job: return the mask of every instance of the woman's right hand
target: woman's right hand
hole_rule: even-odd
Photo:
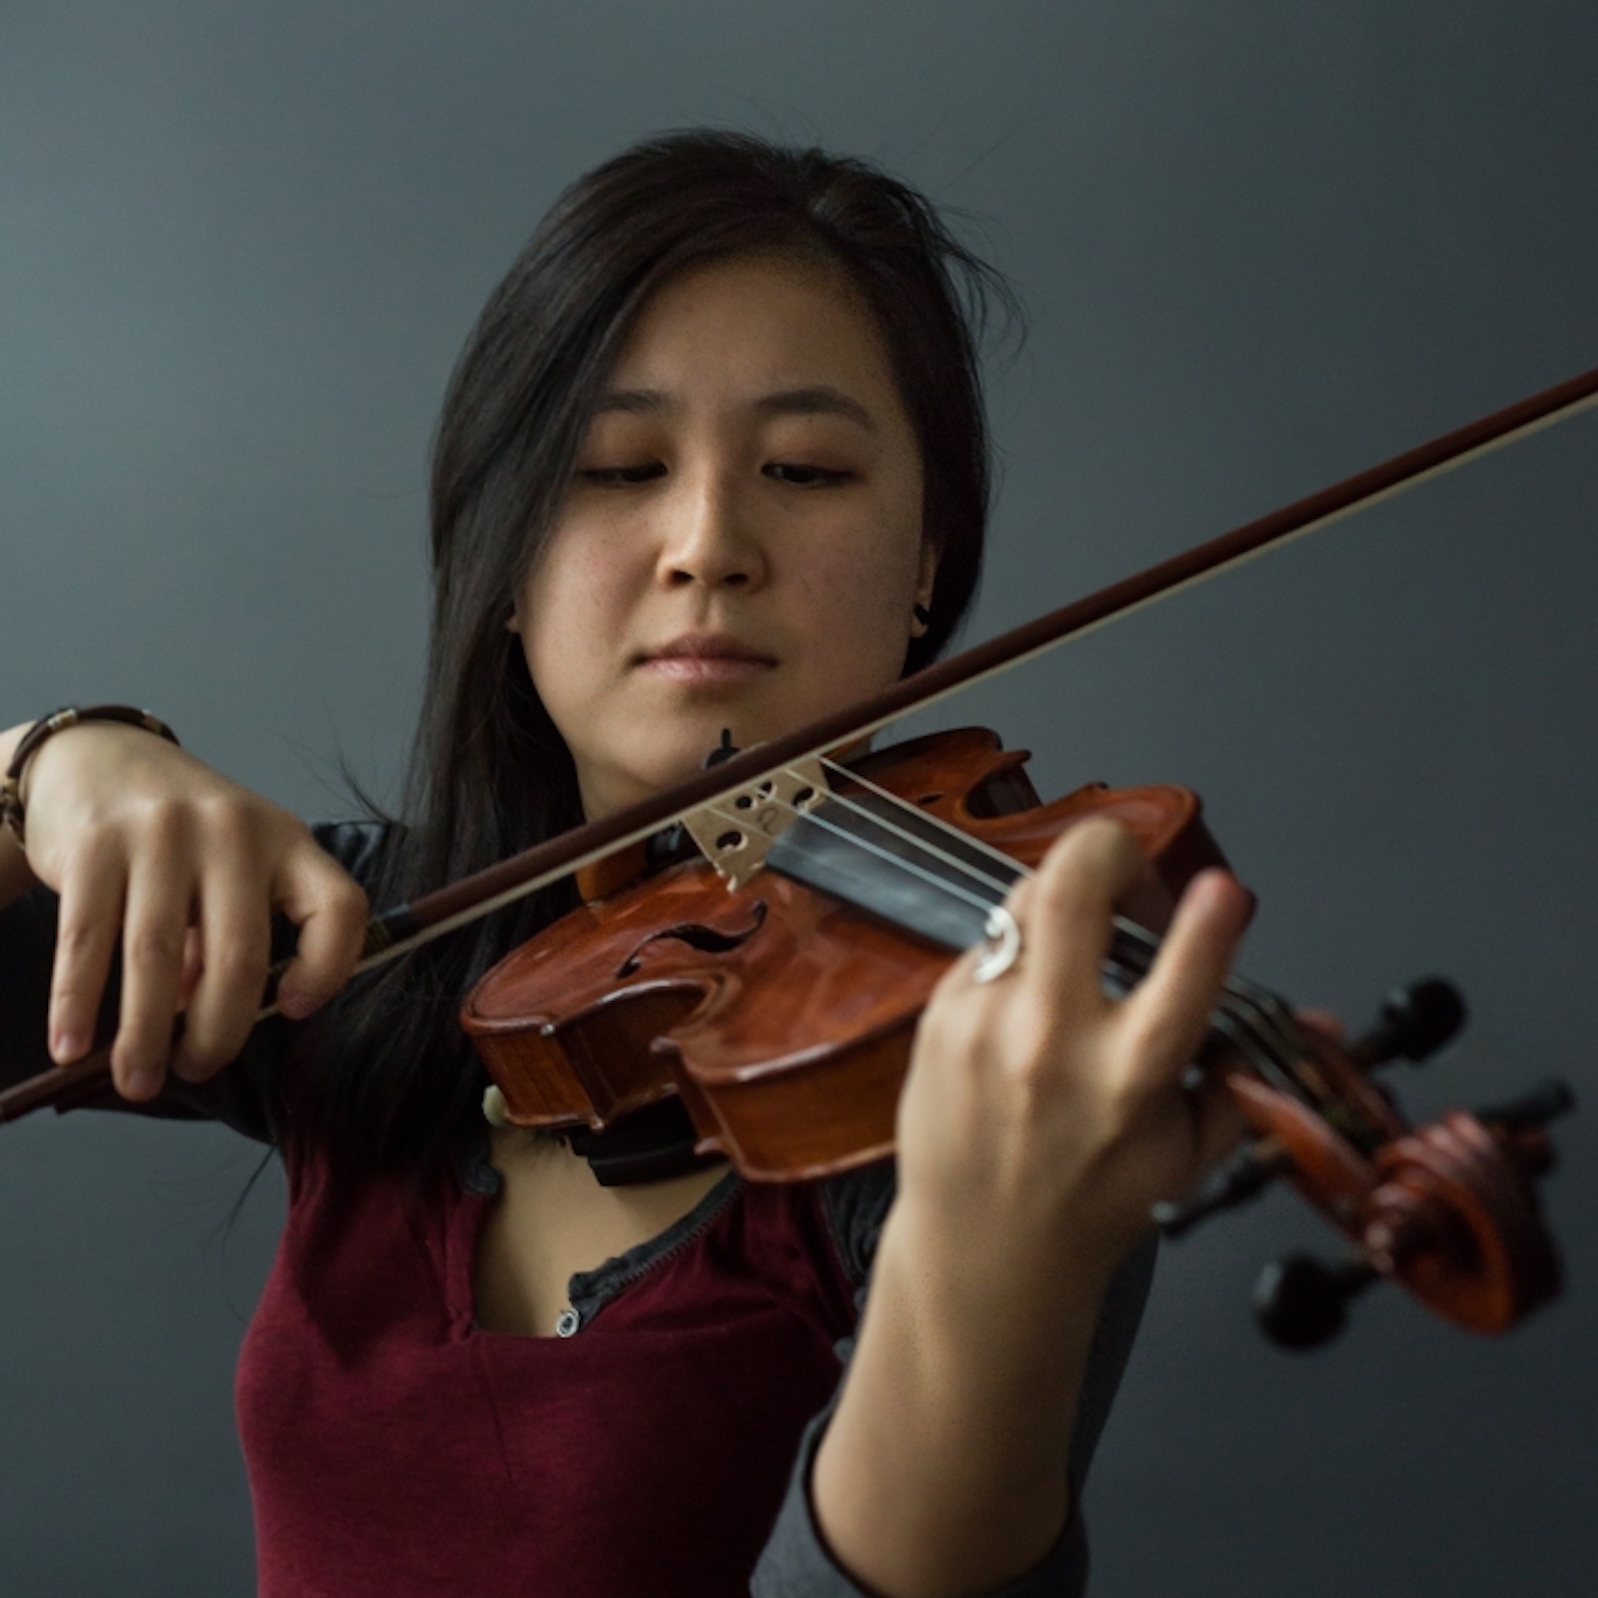
[[[49,737],[29,761],[23,780],[28,867],[60,896],[59,930],[50,996],[49,1047],[58,1064],[70,1064],[92,1048],[97,1015],[119,935],[122,947],[121,1008],[110,1061],[116,1088],[130,1100],[147,1100],[160,1091],[168,1067],[190,1081],[213,1075],[241,1051],[259,1009],[269,966],[271,914],[279,909],[300,928],[298,952],[281,979],[276,1002],[292,1019],[308,1015],[344,985],[358,960],[368,910],[365,894],[294,815],[224,777],[188,753],[142,730],[109,723],[84,723]],[[183,1013],[183,1037],[173,1046],[174,1022]]]

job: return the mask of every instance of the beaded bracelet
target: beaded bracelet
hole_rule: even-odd
[[[21,782],[28,761],[49,737],[74,725],[91,722],[115,722],[137,727],[157,735],[176,745],[179,741],[170,727],[149,712],[131,706],[107,704],[85,707],[66,707],[36,722],[20,741],[0,783],[0,818],[20,843],[24,843],[24,809],[21,793]]]

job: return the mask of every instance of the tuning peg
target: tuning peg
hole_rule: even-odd
[[[1264,1137],[1246,1146],[1207,1176],[1194,1196],[1184,1201],[1158,1203],[1151,1209],[1151,1218],[1164,1236],[1173,1239],[1180,1237],[1199,1222],[1220,1211],[1248,1202],[1287,1169],[1290,1163],[1284,1149],[1274,1138]]]
[[[1354,1257],[1334,1266],[1306,1254],[1297,1254],[1266,1264],[1257,1280],[1253,1297],[1256,1319],[1263,1332],[1281,1347],[1297,1351],[1316,1347],[1336,1336],[1345,1325],[1348,1302],[1378,1277],[1377,1269],[1364,1259]]]
[[[1416,1064],[1449,1042],[1463,1027],[1468,1011],[1459,990],[1444,978],[1430,977],[1391,991],[1382,1005],[1377,1022],[1348,1048],[1349,1059],[1364,1071],[1400,1057]]]

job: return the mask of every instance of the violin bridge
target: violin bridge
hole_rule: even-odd
[[[817,807],[830,793],[820,757],[812,757],[774,771],[755,782],[729,792],[716,801],[682,817],[682,824],[711,865],[728,881],[729,891],[741,888],[761,870],[773,841],[803,813]]]

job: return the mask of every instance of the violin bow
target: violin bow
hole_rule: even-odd
[[[660,794],[542,843],[376,917],[368,924],[359,971],[371,969],[574,873],[771,773],[869,735],[906,713],[930,706],[1126,615],[1598,405],[1598,368],[1593,368],[1202,543],[913,674],[862,701],[721,761]],[[0,1093],[0,1124],[50,1104],[62,1110],[98,1092],[109,1071],[109,1049],[98,1049],[71,1065],[51,1068]],[[274,1014],[275,972],[257,1022]]]

